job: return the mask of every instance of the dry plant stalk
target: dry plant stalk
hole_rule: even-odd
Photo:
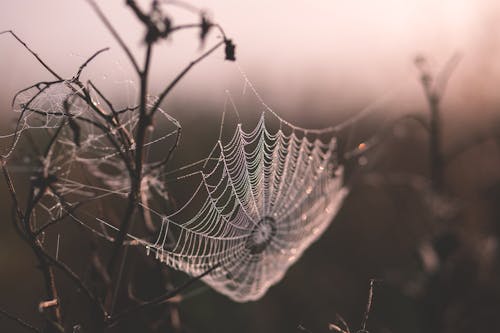
[[[91,62],[108,48],[97,51],[80,66],[72,78],[65,78],[50,66],[19,37],[12,31],[5,31],[0,34],[11,34],[55,79],[37,83],[19,92],[14,98],[31,89],[39,90],[34,97],[22,105],[20,121],[26,112],[42,115],[50,115],[32,105],[33,100],[55,85],[62,84],[72,92],[63,102],[63,111],[56,115],[62,117],[59,125],[52,131],[50,139],[43,152],[38,152],[42,171],[34,173],[31,180],[26,205],[22,206],[7,166],[7,158],[2,157],[1,162],[3,173],[13,204],[15,212],[12,221],[19,236],[30,246],[38,261],[44,279],[46,300],[39,303],[40,313],[44,316],[45,326],[39,329],[4,310],[0,310],[1,315],[34,332],[73,332],[73,327],[64,316],[73,316],[64,307],[64,295],[60,296],[55,274],[56,270],[66,277],[89,301],[88,313],[93,322],[84,324],[100,332],[105,331],[145,309],[163,304],[175,297],[216,267],[187,281],[182,285],[152,300],[140,301],[130,308],[117,311],[114,306],[122,292],[123,269],[127,262],[127,248],[126,237],[131,227],[133,215],[138,208],[144,224],[149,228],[153,227],[146,212],[140,209],[140,204],[145,198],[143,186],[145,157],[144,146],[148,130],[152,127],[160,106],[173,89],[191,69],[223,45],[226,60],[235,61],[235,46],[219,25],[209,20],[203,11],[197,10],[200,21],[192,24],[174,25],[163,9],[161,1],[152,1],[146,12],[133,0],[126,0],[125,3],[146,30],[144,40],[145,48],[143,64],[140,64],[120,35],[94,0],[86,0],[126,55],[133,68],[140,86],[137,106],[118,110],[92,81],[82,82],[80,78],[82,73]],[[117,237],[107,237],[113,244],[110,255],[95,252],[92,261],[105,284],[105,291],[100,293],[88,285],[85,279],[58,258],[51,255],[45,248],[41,240],[45,231],[76,212],[82,205],[71,205],[55,185],[59,180],[50,170],[49,163],[55,152],[54,145],[63,130],[71,130],[74,146],[81,147],[81,128],[83,124],[90,126],[104,135],[126,167],[129,180],[127,204],[119,219]],[[176,32],[187,29],[196,29],[200,31],[199,37],[202,45],[206,42],[207,33],[215,28],[223,38],[189,63],[170,83],[165,86],[152,105],[148,101],[152,54],[156,45]],[[36,229],[32,220],[35,209],[45,195],[54,196],[67,212]],[[121,121],[122,114],[138,114],[137,128],[134,133],[128,131]],[[178,125],[175,143],[171,146],[166,157],[152,168],[162,168],[166,166],[179,141],[181,129]],[[94,119],[73,113],[72,109],[76,102],[82,103],[92,111]],[[193,8],[182,2],[176,1],[167,4],[184,8]],[[106,109],[94,101],[95,94],[105,102]],[[20,134],[19,122],[15,134],[14,145]],[[83,327],[80,323],[74,327]]]

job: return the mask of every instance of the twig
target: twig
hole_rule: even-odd
[[[66,211],[66,213],[59,217],[49,221],[34,231],[35,236],[37,237],[48,228],[72,215],[76,209],[80,207],[81,203],[78,203],[71,207],[71,209]]]
[[[22,222],[19,231],[22,236],[22,238],[32,249],[40,264],[40,268],[43,274],[45,282],[45,285],[48,296],[55,299],[58,295],[54,280],[54,276],[53,272],[44,259],[39,248],[42,248],[37,245],[37,241],[35,236],[31,232],[29,219],[30,220],[31,211],[41,197],[41,195],[37,196],[33,200],[32,202],[29,202],[25,212],[22,212],[17,197],[15,189],[4,159],[1,157],[1,164],[4,177],[7,183],[9,192],[13,201],[15,211],[17,213],[15,217],[19,222]],[[60,310],[60,308],[56,306],[54,313],[58,322],[62,321]],[[18,225],[14,219],[13,224]],[[33,187],[30,193],[33,194]]]
[[[140,73],[140,69],[135,58],[128,47],[108,19],[94,0],[87,0],[87,1],[93,9],[102,22],[113,36],[127,56],[132,65],[137,73]]]
[[[225,41],[221,41],[216,44],[210,49],[204,53],[199,57],[189,63],[174,79],[160,94],[157,100],[151,109],[151,115],[153,115],[158,109],[161,104],[165,98],[169,93],[176,85],[190,70],[193,67],[207,57],[225,43]]]
[[[25,218],[22,211],[20,207],[16,192],[16,191],[13,184],[12,179],[6,165],[6,160],[2,157],[0,155],[0,162],[2,169],[3,175],[8,187],[8,191],[10,195],[14,205],[14,208],[16,212],[17,218],[21,221]]]
[[[304,325],[299,324],[297,327],[297,329],[301,331],[301,332],[312,333],[310,330],[303,326]]]
[[[37,53],[36,53],[20,38],[11,30],[6,30],[8,31],[4,31],[0,32],[0,35],[9,33],[10,34],[20,43],[24,46],[24,48],[28,50],[28,52],[32,54],[44,68],[48,70],[53,76],[60,80],[63,80],[61,76],[54,71],[51,67],[47,65],[45,61],[40,58]]]
[[[366,326],[368,319],[369,315],[371,311],[373,299],[373,292],[374,284],[376,280],[374,279],[370,279],[368,298],[364,315],[361,325],[360,332],[367,332],[366,330]]]
[[[153,2],[150,13],[144,13],[133,0],[127,0],[126,3],[148,30],[146,37],[147,46],[142,70],[129,48],[94,0],[86,0],[127,56],[140,80],[139,102],[137,107],[115,110],[112,104],[90,80],[86,86],[79,80],[83,70],[100,54],[109,48],[98,50],[82,63],[73,77],[66,80],[50,67],[23,41],[13,31],[5,31],[0,34],[9,33],[35,57],[41,65],[58,79],[53,81],[40,82],[18,92],[13,99],[13,107],[19,95],[31,89],[36,88],[28,102],[21,105],[21,113],[16,127],[15,140],[20,135],[22,122],[27,111],[44,116],[65,116],[54,132],[49,131],[50,139],[48,144],[39,155],[42,161],[42,170],[31,184],[26,207],[22,210],[4,159],[1,159],[2,168],[14,206],[15,215],[13,221],[20,235],[32,249],[38,259],[45,281],[49,302],[43,304],[45,309],[54,309],[54,315],[46,318],[47,323],[57,330],[64,332],[53,269],[57,268],[71,280],[90,301],[102,328],[107,324],[113,325],[122,319],[127,314],[166,302],[178,295],[196,281],[202,278],[220,265],[215,266],[198,276],[191,278],[179,287],[159,297],[130,309],[109,320],[105,305],[77,274],[57,257],[52,257],[44,248],[38,237],[47,228],[68,216],[78,220],[73,214],[80,205],[72,206],[57,191],[57,176],[50,173],[52,155],[56,153],[55,147],[64,127],[68,126],[73,132],[73,141],[77,147],[80,143],[80,123],[85,123],[102,131],[116,151],[128,170],[130,181],[130,188],[127,207],[121,220],[118,234],[113,240],[113,249],[106,273],[110,273],[110,282],[107,286],[106,305],[111,304],[111,315],[120,289],[123,267],[117,263],[125,263],[127,255],[123,248],[128,232],[132,225],[139,200],[145,203],[148,199],[142,188],[144,176],[144,167],[147,158],[145,149],[146,133],[151,127],[154,115],[165,98],[190,69],[209,55],[222,45],[226,43],[226,59],[234,60],[234,44],[228,39],[220,26],[209,22],[201,11],[202,21],[198,24],[188,24],[171,27],[168,17],[163,17],[157,1]],[[197,27],[201,29],[200,38],[204,39],[210,27],[218,28],[224,39],[187,65],[162,92],[151,108],[147,104],[149,77],[153,49],[153,45],[157,38],[166,38],[170,32]],[[60,201],[67,212],[62,217],[49,221],[36,230],[33,225],[35,210],[47,192],[51,191]],[[71,90],[63,102],[64,112],[39,110],[31,106],[51,87],[62,83]],[[138,112],[137,126],[132,135],[120,124],[120,114],[130,111]],[[84,102],[97,117],[70,113],[77,97]],[[180,139],[181,129],[178,125],[176,140],[165,158],[157,166],[162,166],[167,164]],[[110,111],[98,105],[91,94],[91,88],[104,100]],[[146,213],[144,209],[140,212],[147,221]],[[156,21],[158,14],[163,21]],[[47,310],[47,315],[53,314]]]
[[[138,6],[134,0],[126,0],[126,5],[130,7],[138,19],[147,26],[150,24],[152,24],[150,17],[142,12],[142,11]]]
[[[344,327],[344,329],[339,326],[335,324],[330,323],[328,326],[329,330],[331,331],[333,330],[342,333],[350,333],[350,329],[349,326],[342,316],[341,316],[338,314],[336,314],[336,316],[337,320],[341,322],[341,323]]]
[[[39,195],[29,199],[27,210],[23,213],[20,209],[15,190],[8,170],[4,163],[2,163],[3,172],[17,213],[17,218],[24,221],[25,231],[27,233],[24,238],[29,245],[30,245],[41,264],[42,271],[44,274],[49,295],[53,299],[57,299],[57,290],[54,283],[53,273],[47,265],[47,263],[58,268],[68,276],[100,310],[103,322],[106,315],[105,311],[100,302],[80,278],[66,265],[48,254],[37,240],[35,234],[28,229],[29,223],[29,217],[35,205],[39,201],[44,190],[39,189]],[[59,310],[58,306],[55,310]],[[61,321],[59,317],[57,321]]]
[[[447,84],[453,73],[459,64],[462,59],[462,54],[457,52],[450,57],[441,70],[436,76],[434,87],[435,91],[442,96],[444,94]]]
[[[135,151],[134,168],[131,174],[130,184],[130,191],[128,199],[128,204],[117,235],[111,257],[109,263],[108,268],[112,275],[112,279],[115,283],[115,290],[109,292],[106,303],[111,305],[115,303],[121,283],[122,271],[121,265],[117,264],[120,257],[123,251],[122,247],[131,225],[132,217],[136,209],[137,203],[141,197],[143,173],[144,153],[144,144],[146,131],[151,124],[151,115],[148,114],[147,105],[148,79],[152,53],[152,43],[148,43],[145,56],[144,65],[144,69],[139,71],[140,84],[139,107],[139,117],[138,126],[135,138]],[[126,258],[122,258],[123,263]]]
[[[93,293],[87,285],[82,281],[78,275],[71,270],[67,265],[60,261],[55,259],[42,248],[41,247],[41,252],[44,256],[50,263],[50,264],[59,269],[71,280],[79,287],[91,302],[95,305],[99,315],[101,321],[104,321],[107,316],[106,312],[102,304],[99,300]]]
[[[44,277],[46,292],[49,298],[54,299],[58,299],[58,290],[55,283],[55,276],[53,270],[44,255],[45,251],[40,241],[36,237],[33,231],[31,218],[33,211],[45,194],[45,192],[49,185],[49,180],[45,176],[39,185],[32,182],[29,194],[26,208],[23,214],[24,218],[22,221],[22,225],[26,236],[25,240],[32,249],[39,263],[39,267]],[[62,324],[62,316],[60,307],[58,306],[53,308],[55,319],[58,324]]]
[[[134,313],[145,310],[145,309],[159,305],[166,302],[170,299],[176,296],[189,287],[194,283],[209,274],[220,266],[220,264],[217,264],[201,274],[197,276],[192,277],[183,284],[177,288],[149,301],[141,303],[133,307],[128,309],[117,315],[110,318],[108,323],[109,327],[114,325],[125,318]]]
[[[174,144],[171,146],[165,158],[157,163],[150,166],[152,170],[162,167],[166,166],[167,164],[170,160],[174,151],[175,151],[178,146],[180,141],[182,128],[181,127],[177,127],[176,132],[176,136]]]
[[[79,80],[81,74],[84,68],[93,60],[100,54],[104,52],[109,50],[109,46],[105,48],[101,49],[96,52],[83,63],[79,68],[76,75],[75,74],[74,81]]]
[[[0,308],[0,314],[7,318],[7,319],[11,320],[15,322],[21,326],[33,332],[41,333],[42,331],[39,329],[35,327],[18,317]]]

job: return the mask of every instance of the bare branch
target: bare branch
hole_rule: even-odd
[[[182,128],[181,127],[177,127],[176,132],[176,138],[174,143],[170,148],[165,158],[157,163],[152,165],[150,169],[155,169],[166,166],[167,164],[170,160],[175,150],[178,147],[180,140]]]
[[[44,68],[48,70],[53,76],[60,80],[63,80],[61,76],[54,71],[51,67],[47,65],[45,61],[40,58],[37,53],[36,53],[20,38],[11,30],[7,30],[7,31],[0,32],[0,36],[2,34],[11,34],[24,48],[28,50],[28,52],[32,54]]]
[[[105,310],[102,304],[99,300],[93,293],[90,289],[72,269],[61,261],[54,258],[49,254],[42,248],[40,248],[40,251],[49,262],[50,264],[59,269],[72,281],[76,284],[79,288],[95,306],[95,310],[97,310],[100,316],[99,320],[104,320],[107,315]]]
[[[369,288],[368,298],[364,315],[361,325],[360,332],[367,332],[366,330],[366,326],[368,319],[369,315],[371,311],[373,299],[373,293],[374,283],[377,281],[374,279],[370,279]]]
[[[42,331],[18,317],[0,308],[0,315],[2,315],[8,319],[15,322],[26,329],[31,331],[34,332],[41,333]]]
[[[342,316],[341,316],[338,314],[336,314],[336,317],[338,321],[342,324],[344,328],[342,328],[339,326],[335,324],[330,323],[328,326],[329,330],[331,331],[333,330],[342,333],[350,333],[350,329],[349,326]]]
[[[55,219],[53,219],[43,225],[36,230],[34,232],[35,236],[37,237],[43,232],[50,227],[65,219],[73,214],[76,209],[80,207],[80,203],[76,204],[71,209],[61,216]]]
[[[93,9],[102,22],[113,36],[116,40],[129,59],[137,74],[140,75],[140,69],[135,58],[128,47],[108,19],[94,0],[87,0],[87,1]]]
[[[176,85],[190,70],[193,67],[204,59],[216,50],[225,43],[225,41],[221,41],[216,44],[210,49],[194,60],[188,64],[189,65],[177,75],[174,79],[160,94],[156,102],[153,106],[150,111],[152,115],[156,112],[161,104],[165,98],[169,93]]]
[[[2,157],[0,155],[0,161],[4,177],[6,181],[8,188],[9,193],[13,202],[15,211],[16,211],[17,217],[21,222],[24,218],[24,215],[20,207],[15,188],[14,187],[10,174],[6,166],[6,160]]]
[[[111,318],[108,323],[110,327],[132,314],[146,309],[152,307],[168,302],[172,298],[176,296],[189,287],[195,282],[200,280],[204,277],[209,274],[220,266],[220,264],[217,264],[201,274],[197,276],[192,277],[183,284],[177,288],[162,295],[152,300],[138,304],[138,305],[128,309],[117,315]]]
[[[74,80],[79,80],[81,74],[84,68],[93,60],[100,54],[104,52],[109,50],[109,47],[106,47],[96,52],[83,63],[79,68],[76,75],[75,74]]]

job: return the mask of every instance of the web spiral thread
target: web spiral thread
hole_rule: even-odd
[[[146,243],[147,251],[166,264],[192,275],[200,274],[215,266],[220,266],[204,278],[205,282],[218,291],[237,301],[246,301],[259,299],[269,287],[281,280],[287,270],[324,231],[335,216],[347,192],[343,185],[343,167],[338,165],[335,136],[325,143],[318,138],[311,139],[306,135],[301,135],[292,130],[288,135],[281,129],[274,133],[267,130],[264,114],[251,132],[245,132],[239,124],[232,138],[226,144],[219,140],[210,158],[211,165],[207,165],[201,173],[202,179],[191,199],[175,213],[165,216],[155,212],[161,220],[161,229],[155,243]],[[169,234],[175,235],[173,242],[169,242]]]

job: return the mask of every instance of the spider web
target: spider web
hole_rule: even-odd
[[[168,213],[154,202],[171,202],[172,196],[168,184],[170,175],[177,172],[155,167],[165,156],[181,126],[175,119],[160,109],[158,114],[169,127],[149,136],[145,144],[149,152],[157,148],[164,154],[148,154],[142,185],[144,196],[138,206],[149,215],[152,222],[149,228],[155,235],[138,236],[139,232],[128,235],[129,243],[146,247],[146,252],[167,265],[193,276],[213,270],[202,279],[215,290],[239,302],[256,300],[263,296],[269,288],[283,278],[287,270],[326,229],[337,213],[348,191],[344,184],[344,167],[340,162],[337,132],[358,120],[361,114],[338,126],[319,130],[304,129],[293,125],[280,117],[265,104],[247,80],[249,85],[265,109],[255,127],[246,131],[240,122],[229,139],[219,138],[208,157],[179,171],[189,170],[191,166],[199,168],[194,172],[176,176],[174,180],[196,176],[198,180],[189,198],[182,206]],[[15,135],[7,135],[14,143],[6,155],[10,155],[22,134],[28,131],[34,137],[39,129],[50,137],[60,129],[50,154],[40,159],[38,172],[55,175],[54,191],[46,194],[40,205],[45,214],[45,221],[40,213],[34,223],[41,227],[65,216],[109,240],[119,224],[116,215],[105,213],[106,199],[123,203],[128,194],[130,183],[127,168],[121,156],[127,153],[126,148],[113,146],[113,138],[118,138],[120,131],[107,131],[99,127],[107,124],[90,107],[77,98],[79,88],[70,82],[62,82],[48,87],[33,86],[15,97],[15,110],[21,113]],[[130,106],[123,109],[119,116],[122,129],[133,134],[138,123],[137,107]],[[60,125],[70,117],[80,119],[78,131],[70,127]],[[94,102],[105,108],[105,104],[96,94]],[[64,104],[71,100],[70,116]],[[154,104],[155,99],[151,97],[149,106]],[[135,150],[133,143],[127,150]]]
[[[120,126],[110,129],[104,116],[99,115],[84,101],[78,96],[80,88],[72,80],[53,83],[40,83],[23,90],[13,98],[13,111],[19,114],[14,132],[0,136],[4,149],[1,156],[16,161],[11,170],[31,173],[35,178],[39,175],[49,175],[56,180],[52,185],[52,190],[46,192],[39,205],[44,214],[37,214],[32,217],[35,229],[65,217],[71,218],[80,225],[105,238],[111,240],[105,229],[94,223],[97,218],[108,219],[103,213],[97,214],[113,199],[120,201],[126,199],[130,186],[130,179],[127,167],[122,157],[134,151],[136,146],[133,141],[127,146],[112,144],[120,141],[124,132],[131,134],[135,133],[139,120],[138,107],[133,105],[124,107],[116,111]],[[161,109],[157,120],[167,122],[170,126],[164,126],[158,135],[151,135],[144,145],[146,149],[159,144],[169,144],[169,140],[175,137],[180,127],[177,121]],[[166,187],[159,179],[157,173],[150,172],[144,176],[146,197],[151,197],[153,192],[158,191],[166,198]],[[94,93],[91,101],[102,109],[105,116],[110,116],[111,112],[101,97]],[[46,152],[46,145],[55,138],[50,150]],[[148,101],[148,106],[155,104],[155,98],[151,97]],[[79,125],[67,125],[71,118]]]
[[[237,301],[258,300],[270,286],[281,280],[290,265],[297,261],[307,247],[320,236],[335,216],[347,191],[342,185],[343,168],[338,164],[335,137],[323,143],[318,137],[313,139],[284,124],[275,134],[266,128],[266,122],[264,114],[255,128],[246,132],[239,123],[229,143],[218,141],[201,175],[201,182],[191,198],[185,205],[173,214],[165,215],[153,212],[162,221],[161,230],[155,242],[147,244],[147,251],[166,264],[192,275],[200,274],[216,265],[220,267],[204,278],[205,282],[218,291]],[[177,234],[173,243],[168,245],[167,233]]]

